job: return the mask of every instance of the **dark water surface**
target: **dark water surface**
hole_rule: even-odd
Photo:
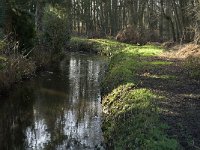
[[[64,150],[99,149],[103,149],[103,140],[101,128],[101,106],[100,101],[101,97],[100,92],[100,81],[105,70],[106,60],[100,56],[88,55],[73,53],[69,53],[67,57],[59,64],[42,73],[35,78],[18,85],[11,92],[9,97],[0,100],[0,150],[33,150],[47,149],[50,150]]]

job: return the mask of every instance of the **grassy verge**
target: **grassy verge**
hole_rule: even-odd
[[[138,84],[141,82],[138,77],[146,70],[151,69],[157,69],[161,66],[169,65],[172,62],[158,61],[148,61],[148,60],[163,52],[161,48],[152,45],[138,46],[127,44],[117,42],[113,40],[99,39],[90,39],[72,38],[72,42],[78,49],[79,41],[83,45],[87,45],[88,42],[91,50],[92,48],[99,53],[110,56],[111,58],[105,78],[102,84],[102,92],[104,97],[102,101],[103,106],[104,120],[102,125],[105,141],[108,149],[117,149],[121,150],[126,149],[152,149],[156,150],[163,149],[178,149],[179,145],[176,140],[167,136],[165,132],[167,126],[159,121],[159,108],[157,102],[162,101],[163,97],[148,88],[139,88]],[[156,77],[154,78],[169,78],[166,76]]]
[[[145,149],[145,150],[149,149],[153,150],[166,149],[177,149],[178,147],[176,140],[167,137],[164,131],[167,126],[159,121],[158,110],[155,104],[157,100],[159,100],[162,98],[157,95],[150,90],[143,88],[138,88],[133,84],[127,83],[129,84],[122,85],[115,89],[103,99],[103,111],[105,115],[104,119],[103,128],[105,140],[107,145],[108,149],[120,149],[118,150],[127,149]]]

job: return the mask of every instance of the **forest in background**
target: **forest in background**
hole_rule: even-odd
[[[199,0],[72,0],[71,5],[72,31],[79,34],[83,34],[87,35],[91,37],[108,35],[109,36],[116,36],[119,31],[124,31],[128,26],[129,30],[126,34],[133,34],[131,35],[127,35],[129,39],[126,40],[139,40],[135,38],[139,38],[141,40],[162,42],[170,40],[174,42],[190,42],[194,40],[197,44],[199,40]],[[129,32],[131,27],[131,33]]]
[[[15,33],[21,40],[25,36],[30,36],[23,39],[29,39],[34,37],[33,33],[34,31],[39,34],[45,30],[45,24],[42,25],[42,19],[45,15],[46,7],[50,4],[52,8],[56,8],[58,12],[65,11],[61,13],[67,15],[63,18],[68,18],[68,28],[71,34],[82,35],[90,37],[99,37],[114,36],[118,35],[117,38],[122,41],[136,43],[142,41],[146,42],[150,41],[165,42],[163,41],[184,42],[189,42],[194,41],[199,44],[199,24],[200,18],[199,0],[26,0],[28,1],[20,0],[0,0],[0,18],[1,36],[3,32],[6,36],[11,33]],[[21,28],[28,31],[26,35],[22,35]],[[26,42],[30,41],[21,41]]]

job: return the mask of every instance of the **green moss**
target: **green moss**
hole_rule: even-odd
[[[176,76],[170,75],[148,75],[147,77],[151,78],[160,79],[173,80],[177,79],[176,78]]]
[[[103,103],[103,111],[105,115],[105,119],[103,125],[104,136],[109,148],[122,150],[123,149],[174,149],[174,150],[178,148],[178,145],[175,139],[170,139],[164,134],[164,130],[166,126],[160,123],[158,117],[158,110],[155,104],[160,97],[151,91],[147,89],[137,89],[134,84],[128,83],[129,84],[122,85],[112,91],[109,95],[104,98]]]
[[[162,51],[163,53],[163,49],[162,49],[158,47],[147,45],[149,46],[136,46],[138,47],[133,46],[129,46],[129,48],[126,48],[125,52],[126,51],[130,53],[134,53],[137,52],[139,54],[143,56],[152,56],[160,54]]]
[[[127,68],[126,68],[122,66],[115,66],[117,67],[113,67],[107,74],[103,82],[102,83],[102,92],[105,93],[103,94],[108,93],[114,88],[121,84],[131,82],[133,81],[132,71]]]
[[[155,62],[150,62],[150,64],[155,65],[171,65],[173,62],[159,61],[153,61]]]
[[[90,45],[90,50],[92,46],[92,49],[96,51],[97,51],[101,54],[106,55],[114,55],[118,53],[123,52],[128,53],[132,55],[139,55],[139,54],[143,56],[150,56],[160,54],[163,50],[162,48],[155,46],[151,45],[139,46],[131,44],[122,43],[115,40],[107,39],[89,39],[77,37],[72,37],[71,41],[69,45],[77,45],[77,47],[81,44],[86,44],[86,43]]]

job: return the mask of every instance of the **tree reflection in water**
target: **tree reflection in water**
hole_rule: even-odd
[[[42,73],[40,77],[31,81],[29,81],[12,93],[12,95],[9,99],[5,99],[3,105],[0,109],[1,120],[0,133],[0,142],[5,144],[1,144],[0,149],[29,149],[27,148],[36,149],[94,149],[102,145],[103,137],[102,139],[101,122],[101,112],[99,78],[104,70],[105,62],[103,58],[95,56],[89,56],[78,54],[71,54],[58,66],[51,68],[49,72]],[[18,127],[14,127],[16,132],[12,131],[13,122],[16,122],[14,118],[18,118]],[[8,117],[8,120],[4,119]]]

